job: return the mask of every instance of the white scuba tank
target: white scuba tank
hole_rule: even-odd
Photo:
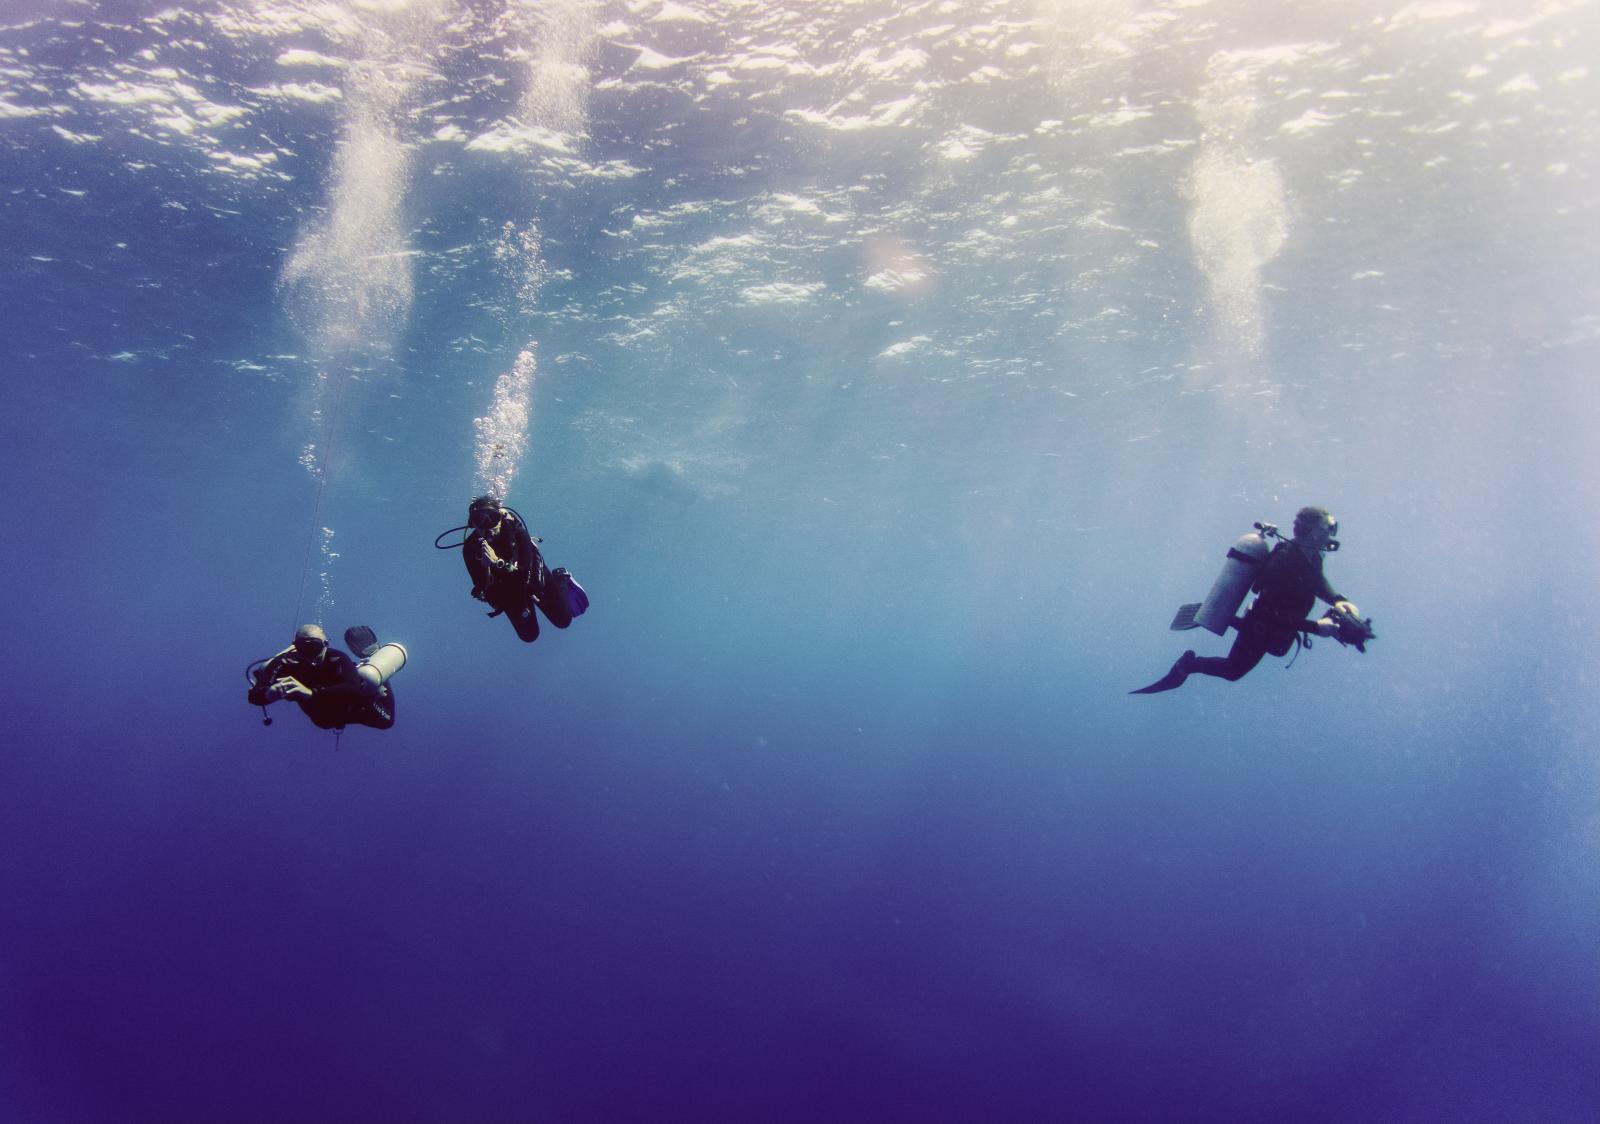
[[[1222,569],[1194,618],[1196,624],[1220,636],[1226,634],[1270,551],[1267,539],[1258,531],[1251,531],[1240,537],[1229,551]]]
[[[356,665],[356,673],[376,692],[383,684],[405,666],[407,659],[406,649],[400,644],[395,642],[388,642],[381,645]]]

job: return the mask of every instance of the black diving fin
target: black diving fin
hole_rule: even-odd
[[[1180,606],[1169,628],[1174,631],[1184,631],[1200,627],[1196,617],[1202,607],[1203,603],[1188,603]]]
[[[364,659],[369,657],[380,647],[376,634],[370,627],[363,625],[355,625],[345,630],[344,637],[347,647],[358,657]]]
[[[1172,690],[1182,686],[1190,674],[1191,663],[1196,657],[1194,650],[1188,650],[1181,655],[1166,675],[1148,686],[1130,691],[1133,694],[1153,694]]]

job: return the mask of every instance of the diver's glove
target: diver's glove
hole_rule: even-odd
[[[484,589],[478,586],[474,586],[471,590],[471,595],[474,600],[486,601],[486,595]]]

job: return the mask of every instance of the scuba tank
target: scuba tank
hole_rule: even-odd
[[[382,687],[384,683],[404,667],[407,661],[407,653],[403,645],[396,642],[386,642],[368,653],[356,666],[356,672],[375,694]]]
[[[1193,614],[1193,623],[1222,637],[1232,624],[1260,569],[1270,552],[1267,539],[1277,533],[1273,526],[1257,523],[1254,530],[1241,536],[1229,550],[1223,567],[1206,598]]]

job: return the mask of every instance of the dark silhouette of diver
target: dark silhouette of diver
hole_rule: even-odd
[[[359,625],[346,632],[346,641],[364,658],[359,662],[329,644],[324,630],[316,624],[305,624],[296,631],[292,646],[250,668],[249,704],[264,707],[279,700],[293,700],[318,728],[341,730],[350,723],[386,730],[395,722],[395,699],[392,686],[385,680],[405,662],[404,648],[395,644],[379,645],[371,630]]]
[[[1292,539],[1284,542],[1272,526],[1257,524],[1264,536],[1281,539],[1255,571],[1251,559],[1231,550],[1229,566],[1244,575],[1231,606],[1225,608],[1226,623],[1212,629],[1220,633],[1228,626],[1237,628],[1238,636],[1226,657],[1200,657],[1192,650],[1185,651],[1161,680],[1129,693],[1151,694],[1176,689],[1192,674],[1204,674],[1235,682],[1249,672],[1268,654],[1281,657],[1305,635],[1329,636],[1364,651],[1365,641],[1374,637],[1370,620],[1363,620],[1355,606],[1334,589],[1323,573],[1323,553],[1337,550],[1337,522],[1324,507],[1306,506],[1296,514]],[[1173,629],[1196,628],[1195,614],[1202,604],[1181,608]],[[1258,594],[1243,618],[1232,618],[1247,589]],[[1334,607],[1320,620],[1306,619],[1318,598]],[[1227,567],[1211,597],[1217,597],[1230,575]],[[1247,586],[1242,583],[1251,571],[1256,576]]]
[[[537,543],[519,514],[488,494],[470,501],[466,536],[461,545],[463,559],[472,581],[471,596],[491,606],[490,617],[504,613],[523,642],[535,642],[540,632],[535,607],[558,629],[564,629],[588,608],[588,596],[564,568],[548,571]]]

